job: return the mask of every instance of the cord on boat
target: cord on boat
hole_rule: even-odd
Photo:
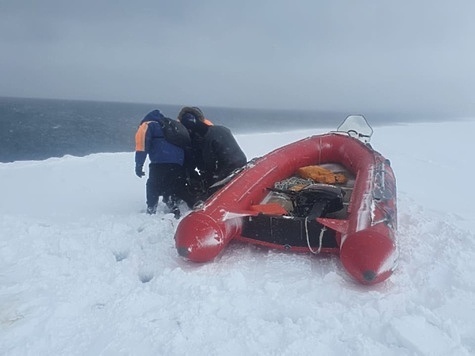
[[[327,230],[325,226],[323,226],[320,232],[319,239],[319,246],[317,250],[312,249],[312,248],[310,244],[308,228],[308,217],[306,217],[305,220],[305,228],[307,244],[310,251],[314,254],[318,254],[321,252],[323,241],[323,235],[326,230]]]

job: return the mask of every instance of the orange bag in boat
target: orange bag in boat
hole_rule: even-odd
[[[343,184],[347,182],[347,179],[345,175],[341,173],[335,173],[325,168],[316,165],[310,166],[302,167],[297,170],[297,173],[300,177],[308,179],[309,178],[315,181],[320,183],[331,184]]]

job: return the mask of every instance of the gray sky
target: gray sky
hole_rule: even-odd
[[[0,96],[38,97],[240,107],[264,107],[363,111],[367,110],[404,111],[428,110],[475,113],[475,0],[401,0],[397,1],[375,0],[284,1],[280,0],[168,0],[80,0],[0,0]]]

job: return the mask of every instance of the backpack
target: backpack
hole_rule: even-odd
[[[188,131],[183,124],[176,120],[171,119],[166,117],[163,117],[158,120],[163,131],[164,137],[168,142],[184,149],[190,147],[191,147],[191,140]]]

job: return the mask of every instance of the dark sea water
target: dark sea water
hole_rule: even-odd
[[[150,111],[159,108],[167,117],[176,118],[182,106],[107,102],[14,98],[0,98],[0,162],[9,162],[21,160],[39,160],[67,155],[81,156],[102,152],[130,152],[134,150],[134,136],[138,123]],[[350,114],[362,114],[362,113],[303,111],[264,110],[209,107],[201,107],[207,117],[216,124],[227,126],[236,134],[252,132],[278,132],[310,128],[325,128],[334,129]],[[399,117],[395,121],[395,115],[364,114],[372,126],[404,121]]]

